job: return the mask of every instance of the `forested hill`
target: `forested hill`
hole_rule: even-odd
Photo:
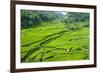
[[[33,10],[35,11],[29,10],[21,10],[21,27],[24,28],[29,28],[30,27],[39,25],[41,22],[46,21],[50,21],[62,18],[64,15],[62,13],[53,11],[39,11]]]
[[[73,24],[83,21],[81,22],[86,22],[87,23],[86,26],[89,26],[89,13],[85,13],[75,12],[69,12],[55,11],[46,11],[32,10],[21,10],[21,28],[27,28],[37,26],[41,24],[41,22],[47,21],[51,21],[60,20],[58,21],[62,22],[66,24],[67,23],[73,23]]]

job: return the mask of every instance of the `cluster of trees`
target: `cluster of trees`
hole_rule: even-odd
[[[50,11],[39,11],[33,10],[35,11],[31,10],[21,10],[21,26],[22,28],[26,28],[39,25],[42,21],[50,21],[55,20],[62,17],[62,14],[58,12]]]
[[[89,26],[89,13],[85,13],[75,12],[68,12],[66,15],[66,19],[64,16],[63,21],[66,25],[66,23],[71,23],[76,24],[81,22],[85,22],[87,24],[83,26]]]
[[[78,22],[83,21],[88,21],[89,19],[89,13],[85,13],[73,12],[69,12],[68,14],[68,18],[71,20]]]

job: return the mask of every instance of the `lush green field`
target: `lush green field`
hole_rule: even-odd
[[[89,27],[85,27],[81,26],[82,25],[86,24],[84,23],[86,22],[82,22],[78,23],[80,26],[78,26],[78,29],[76,26],[74,26],[74,28],[68,28],[67,29],[67,25],[73,25],[69,23],[65,25],[65,24],[59,21],[55,20],[56,21],[47,21],[40,23],[42,24],[38,26],[25,29],[22,29],[21,32],[21,62],[44,62],[59,61],[76,60],[85,60],[89,59]],[[73,29],[76,28],[77,29]]]

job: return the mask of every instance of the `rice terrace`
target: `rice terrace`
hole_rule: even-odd
[[[90,42],[89,33],[89,20],[90,16],[89,13],[80,12],[76,12],[58,11],[51,11],[33,10],[21,10],[21,33],[20,31],[21,35],[21,61],[22,63],[39,62],[46,62],[61,61],[65,61],[82,60],[88,60],[89,58],[89,40]]]

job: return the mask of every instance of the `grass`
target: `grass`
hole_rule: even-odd
[[[81,29],[75,30],[68,29],[65,24],[64,24],[60,22],[42,22],[40,26],[30,28],[26,29],[22,29],[21,32],[21,62],[44,62],[59,61],[76,60],[85,60],[89,59],[89,28],[87,27],[81,27]],[[79,25],[83,24],[83,22],[81,23],[79,23]]]

